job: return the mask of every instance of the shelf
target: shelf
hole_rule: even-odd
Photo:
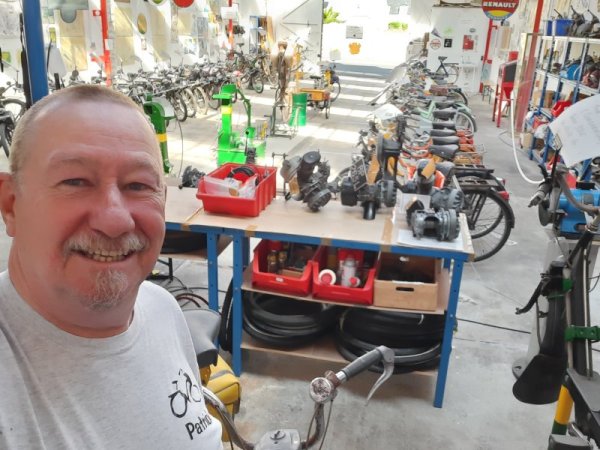
[[[334,340],[333,335],[327,335],[320,338],[311,344],[306,346],[291,348],[281,348],[269,346],[260,342],[244,332],[241,346],[243,350],[255,351],[259,351],[267,353],[274,353],[289,356],[305,358],[336,363],[342,365],[350,363],[338,353]],[[438,369],[433,369],[426,371],[415,371],[410,373],[427,376],[432,376],[437,375]]]
[[[530,102],[530,107],[535,110],[538,111],[547,118],[551,120],[555,119],[554,118],[549,108],[539,108],[539,106],[534,104]]]
[[[260,342],[245,332],[243,332],[242,349],[249,350],[281,354],[325,361],[334,362],[340,364],[346,364],[349,362],[340,355],[335,346],[334,340],[332,336],[325,336],[308,345],[291,349],[287,348],[281,348],[269,346]]]
[[[577,82],[576,80],[572,80],[565,78],[553,73],[547,72],[542,69],[536,69],[536,73],[541,76],[544,76],[561,82],[564,84],[574,87],[578,86],[579,91],[588,95],[594,95],[599,93],[599,89],[594,89]]]
[[[161,253],[159,258],[183,259],[195,261],[207,261],[207,248],[203,248],[195,251],[182,253]],[[217,255],[220,255],[229,245],[232,241],[232,237],[227,235],[221,235],[217,242]]]
[[[450,283],[440,280],[447,292],[442,292],[438,297],[438,306],[436,310],[424,310],[406,309],[383,307],[343,302],[337,302],[332,300],[320,299],[312,297],[312,295],[302,296],[267,290],[255,288],[252,284],[252,265],[249,265],[244,272],[244,280],[242,286],[242,290],[259,293],[268,294],[305,301],[351,307],[357,307],[369,309],[395,312],[420,313],[424,314],[441,315],[445,313],[449,292],[449,287]],[[448,270],[442,270],[442,277],[449,277]]]
[[[600,45],[600,39],[587,38],[583,37],[556,36],[542,36],[542,40],[547,41],[553,41],[551,40],[578,43],[587,43],[591,45]]]

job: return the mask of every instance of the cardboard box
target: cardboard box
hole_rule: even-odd
[[[381,253],[378,261],[374,286],[374,298],[373,305],[392,308],[431,311],[447,305],[448,283],[447,271],[442,268],[442,260],[427,257],[409,256],[387,253]]]
[[[533,133],[527,132],[522,132],[520,138],[520,145],[522,149],[526,149],[528,150],[532,147],[533,141]]]
[[[546,108],[550,108],[552,105],[552,101],[555,94],[555,91],[550,90],[546,90],[545,92],[544,99],[542,106],[542,107]],[[539,104],[541,96],[541,90],[537,90],[533,92],[532,97],[532,103],[535,107],[539,106]]]

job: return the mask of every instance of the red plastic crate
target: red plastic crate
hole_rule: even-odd
[[[262,240],[254,250],[254,257],[252,263],[252,284],[257,287],[278,292],[306,296],[311,292],[312,273],[313,261],[308,261],[302,273],[301,277],[298,278],[267,272],[267,255],[271,249],[270,244],[275,244],[274,242],[266,240]]]
[[[313,260],[313,287],[312,291],[315,298],[331,300],[347,303],[373,305],[373,296],[374,282],[376,270],[375,267],[368,270],[368,274],[365,283],[360,287],[355,288],[338,285],[328,285],[320,283],[318,277],[320,271],[326,267],[327,259],[327,247],[321,246],[317,251]]]
[[[240,216],[247,216],[254,217],[259,215],[273,199],[276,194],[276,168],[246,164],[245,166],[251,167],[260,177],[260,181],[256,189],[256,195],[254,199],[207,194],[206,189],[204,178],[199,179],[197,194],[196,195],[203,203],[204,210],[208,212]],[[223,179],[234,169],[244,164],[226,163],[209,174],[207,176]]]

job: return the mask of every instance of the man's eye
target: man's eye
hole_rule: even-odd
[[[142,191],[146,190],[151,189],[147,184],[139,182],[128,183],[127,187],[129,190],[138,191]]]
[[[73,178],[71,179],[67,179],[62,181],[61,184],[67,185],[70,186],[83,186],[87,185],[87,183],[85,179],[77,178]]]

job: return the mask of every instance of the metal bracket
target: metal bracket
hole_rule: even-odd
[[[574,326],[572,325],[567,327],[565,331],[565,341],[572,341],[576,339],[580,339],[589,340],[593,342],[600,341],[600,327],[598,326],[585,327],[581,326]]]

